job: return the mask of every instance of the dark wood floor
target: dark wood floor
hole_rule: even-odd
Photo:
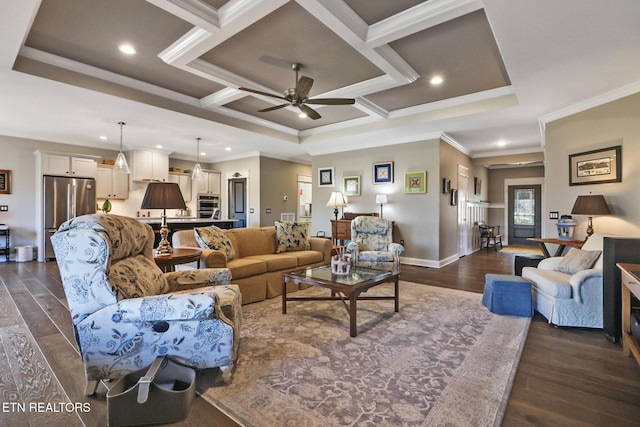
[[[97,396],[87,398],[83,395],[84,379],[81,361],[74,344],[71,323],[55,263],[0,263],[0,401],[6,402],[19,400],[45,402],[89,402],[90,410],[73,415],[0,409],[0,425],[98,426],[106,424],[106,403],[103,389]],[[503,422],[503,426],[640,426],[640,368],[633,359],[622,356],[621,348],[605,339],[601,331],[576,328],[553,328],[537,313],[533,319]],[[403,265],[403,280],[482,293],[485,273],[512,273],[514,255],[482,250],[439,270]],[[185,426],[236,426],[233,422],[201,399],[197,397],[187,420],[176,425]]]

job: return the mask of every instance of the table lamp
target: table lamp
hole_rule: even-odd
[[[160,231],[161,240],[158,246],[155,250],[155,255],[169,255],[173,253],[173,249],[169,243],[168,238],[168,230],[166,218],[166,209],[186,209],[186,205],[178,184],[169,182],[150,182],[147,186],[141,206],[142,209],[163,209],[162,218],[162,223]]]
[[[389,203],[388,202],[387,195],[383,195],[385,194],[381,195],[376,195],[376,199],[375,200],[376,204],[380,204],[380,217],[383,218],[383,204]]]
[[[584,215],[588,215],[587,239],[594,233],[592,222],[592,216],[597,215],[607,215],[611,213],[603,195],[592,195],[590,192],[589,195],[581,195],[577,197],[571,212],[573,214]]]
[[[335,224],[336,229],[333,235],[336,236],[337,234],[337,223],[339,210],[338,207],[346,207],[346,199],[341,192],[335,191],[337,192],[332,192],[329,200],[326,205],[328,207],[334,206]],[[334,244],[336,240],[334,237]]]

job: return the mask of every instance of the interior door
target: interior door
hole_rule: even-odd
[[[527,238],[534,237],[541,237],[541,185],[519,185],[508,187],[508,241],[510,245],[536,245],[536,243],[527,240]]]
[[[457,190],[458,224],[458,256],[464,256],[472,252],[471,229],[469,222],[467,205],[468,197],[468,168],[459,165],[458,168]]]
[[[247,217],[246,209],[247,193],[246,189],[247,183],[247,178],[233,178],[229,180],[229,198],[230,202],[229,207],[229,218],[237,220],[235,224],[235,228],[242,228],[246,227]]]

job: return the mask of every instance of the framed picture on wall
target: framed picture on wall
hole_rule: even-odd
[[[419,171],[415,172],[409,172],[405,173],[405,193],[411,194],[418,193],[426,193],[426,171]]]
[[[11,194],[11,171],[9,170],[0,170],[0,194]]]
[[[451,183],[449,178],[443,178],[443,184],[442,193],[445,194],[450,194],[451,188]]]
[[[606,183],[617,182],[621,182],[621,166],[622,162],[621,153],[621,145],[612,147],[574,154],[569,155],[569,172],[570,176],[569,185],[580,185]]]
[[[334,167],[325,167],[323,168],[318,168],[318,185],[321,187],[334,187]]]
[[[348,176],[344,178],[344,183],[343,194],[347,196],[360,196],[360,176]]]
[[[393,162],[383,162],[379,163],[373,163],[373,183],[376,184],[393,183],[394,181]]]
[[[457,205],[457,189],[452,189],[451,192],[450,205],[455,206]]]
[[[474,194],[477,195],[481,194],[481,179],[477,177],[475,177],[474,180]]]

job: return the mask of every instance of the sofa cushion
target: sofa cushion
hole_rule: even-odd
[[[572,248],[562,259],[556,269],[557,271],[572,275],[580,271],[591,268],[602,252],[599,250],[593,251],[583,250]]]
[[[227,261],[231,260],[235,258],[235,249],[231,241],[225,232],[225,231],[215,226],[206,226],[208,227],[194,228],[194,236],[199,245],[203,248],[222,251],[226,256]]]
[[[273,226],[269,227],[253,228],[240,228],[227,230],[227,234],[236,250],[236,258],[242,258],[250,256],[266,254],[275,254],[277,246],[276,237],[276,232]]]
[[[257,259],[245,258],[238,258],[228,262],[226,267],[231,270],[232,279],[240,279],[246,277],[262,274],[267,272],[267,265],[265,261]]]
[[[554,298],[572,298],[572,288],[570,284],[570,275],[554,270],[544,270],[532,267],[524,267],[522,271],[522,277],[534,283],[533,289]]]
[[[266,263],[267,269],[268,272],[288,269],[292,269],[298,267],[297,258],[282,254],[267,254],[263,255],[257,255],[246,258],[249,259],[255,259],[260,260]]]
[[[302,251],[288,252],[286,256],[294,258],[297,260],[297,266],[306,266],[308,265],[322,262],[324,260],[322,252],[318,251],[308,250],[310,251]]]
[[[311,246],[309,239],[310,238],[309,223],[304,222],[275,221],[275,226],[277,242],[277,248],[276,252],[279,253],[290,251],[309,250]]]

